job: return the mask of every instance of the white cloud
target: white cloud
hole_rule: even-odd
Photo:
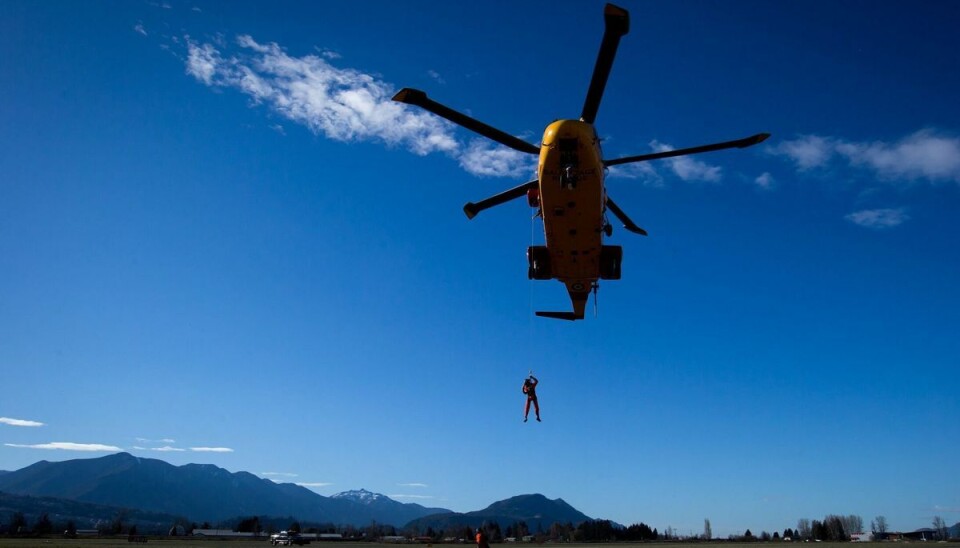
[[[255,104],[263,104],[282,116],[328,138],[344,142],[365,141],[381,142],[391,146],[401,146],[418,155],[440,152],[457,159],[463,168],[475,176],[524,177],[534,172],[536,158],[496,144],[472,140],[466,145],[456,139],[454,125],[421,109],[392,101],[395,86],[360,71],[333,66],[327,61],[338,59],[340,55],[327,50],[318,50],[318,55],[290,56],[276,43],[260,44],[247,34],[235,39],[240,50],[226,57],[213,43],[198,43],[186,36],[187,49],[186,72],[207,86],[234,88],[248,95]]]
[[[5,417],[0,417],[0,424],[5,424],[10,426],[33,427],[37,427],[44,426],[44,423],[30,420],[18,419],[11,418]]]
[[[219,67],[223,62],[218,51],[210,44],[205,44],[201,46],[195,46],[192,42],[188,42],[187,74],[188,73],[207,85],[213,85],[215,75]]]
[[[446,82],[444,78],[436,71],[431,69],[427,71],[428,76],[429,76],[434,80],[440,84],[446,84]]]
[[[145,443],[163,443],[168,444],[175,443],[175,440],[173,439],[166,438],[154,440],[155,439],[139,438],[139,437],[134,439],[138,442]]]
[[[299,475],[294,473],[276,472],[262,472],[260,476],[273,477],[284,477],[291,478],[296,477]]]
[[[225,60],[212,44],[198,44],[188,40],[187,72],[207,85],[237,88],[252,97],[256,103],[264,103],[286,118],[309,127],[313,131],[339,141],[379,140],[391,145],[402,145],[420,155],[435,151],[454,152],[458,147],[449,124],[430,114],[416,111],[391,100],[393,91],[391,86],[359,71],[334,67],[319,56],[291,57],[275,43],[259,44],[249,36],[240,36],[236,43],[243,49],[238,55]]]
[[[960,183],[960,138],[944,135],[929,129],[923,129],[892,143],[879,141],[869,142],[856,142],[830,137],[806,135],[793,140],[784,141],[773,147],[768,147],[768,152],[791,159],[800,171],[827,167],[834,158],[844,159],[850,167],[867,170],[882,179],[893,181],[907,181],[926,180],[932,182],[944,182],[949,181]]]
[[[234,452],[233,448],[219,447],[191,447],[189,451],[200,452],[208,452],[227,453]]]
[[[785,156],[796,163],[798,169],[802,171],[808,170],[826,165],[834,153],[834,139],[811,135],[806,135],[794,140],[782,141],[777,145],[768,147],[767,151],[775,155]]]
[[[960,183],[960,139],[938,135],[930,130],[921,130],[892,144],[877,142],[867,144],[839,142],[837,146],[837,152],[847,158],[851,165],[869,168],[885,179],[905,179],[910,180],[925,179],[931,181],[951,181]]]
[[[341,54],[335,51],[327,49],[321,49],[315,47],[314,49],[322,56],[330,60],[334,60],[342,58]]]
[[[719,182],[722,177],[722,168],[718,166],[712,166],[702,161],[696,160],[689,156],[681,156],[677,157],[669,158],[663,160],[679,178],[685,181],[696,181]],[[658,152],[673,151],[674,147],[654,140],[650,144],[651,148]]]
[[[893,209],[886,209],[881,209],[863,210],[848,214],[844,217],[849,221],[860,226],[876,229],[882,229],[895,227],[901,224],[910,218],[901,208]]]
[[[304,487],[311,488],[325,487],[333,485],[333,483],[325,482],[297,482],[296,485]]]
[[[767,190],[772,189],[775,183],[775,180],[772,175],[768,172],[764,172],[754,180],[755,185],[760,188]]]
[[[536,170],[536,157],[528,154],[504,147],[482,139],[474,139],[460,157],[460,166],[473,175],[486,176],[533,177]]]
[[[143,35],[143,36],[147,36],[148,34],[143,25],[142,22],[138,22],[133,28],[135,31]]]
[[[399,483],[396,485],[403,487],[413,487],[424,488],[428,487],[428,485],[424,483],[414,482],[412,483]]]
[[[119,447],[101,444],[87,444],[68,442],[50,442],[52,443],[25,445],[27,444],[17,444],[5,443],[6,446],[17,448],[76,451],[89,452],[112,452],[123,451]]]
[[[608,167],[607,177],[634,179],[640,180],[644,185],[661,188],[665,186],[663,178],[649,162],[639,162]]]
[[[391,494],[387,497],[394,499],[431,499],[435,498],[434,496],[426,495],[402,494]]]
[[[148,450],[152,451],[161,452],[185,452],[186,449],[169,446],[164,446],[160,447],[149,448]]]

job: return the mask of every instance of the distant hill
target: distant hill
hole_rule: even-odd
[[[108,506],[129,508],[185,516],[194,521],[215,522],[239,516],[293,516],[304,521],[363,526],[375,519],[378,523],[399,526],[416,517],[449,510],[436,508],[428,509],[416,504],[403,504],[384,497],[382,502],[365,503],[350,496],[325,497],[303,487],[288,483],[275,483],[246,472],[233,473],[213,465],[193,464],[174,466],[158,459],[140,458],[124,452],[103,457],[55,462],[41,461],[19,470],[0,475],[0,492],[38,497],[53,497]]]
[[[19,512],[24,514],[28,522],[28,526],[35,524],[39,516],[46,514],[55,526],[65,527],[66,521],[73,521],[77,529],[95,529],[101,524],[110,524],[115,518],[120,518],[125,528],[135,525],[142,534],[166,534],[172,524],[184,518],[168,514],[138,510],[133,510],[116,507],[49,497],[34,497],[0,492],[0,532],[10,521],[10,513]]]
[[[41,498],[48,507],[58,509],[47,513],[61,522],[74,515],[86,521],[115,518],[119,509],[144,514],[144,523],[168,521],[175,515],[192,522],[231,522],[243,517],[291,517],[306,523],[365,526],[372,522],[399,527],[410,525],[424,531],[428,526],[440,531],[450,525],[475,527],[495,520],[505,528],[516,521],[525,521],[531,530],[547,529],[555,522],[578,524],[590,518],[560,499],[551,500],[539,494],[521,495],[494,503],[482,510],[458,514],[444,508],[429,508],[418,504],[397,502],[386,496],[361,489],[325,497],[295,484],[273,482],[246,472],[233,473],[213,465],[191,464],[176,466],[157,459],[135,457],[126,452],[102,457],[55,462],[41,461],[19,470],[0,474],[0,492],[21,497],[5,498],[11,504],[0,506],[0,514],[18,511],[17,504],[35,507]]]
[[[399,526],[421,517],[432,514],[451,512],[447,509],[441,508],[428,508],[415,503],[401,503],[381,494],[373,493],[364,489],[342,492],[329,497],[336,501],[348,501],[366,509],[368,518],[360,524],[367,525],[372,521]],[[363,518],[360,511],[355,509],[355,515],[358,520]]]
[[[554,522],[578,524],[591,518],[577,510],[561,499],[551,500],[540,494],[527,494],[513,497],[494,503],[482,510],[463,513],[450,512],[431,515],[413,520],[406,525],[423,531],[428,527],[438,530],[459,526],[478,527],[485,522],[496,522],[505,527],[517,521],[525,521],[530,530],[536,531],[539,525],[545,532]]]

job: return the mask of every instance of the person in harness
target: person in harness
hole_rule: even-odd
[[[522,389],[523,393],[527,395],[524,411],[524,417],[523,421],[527,423],[531,402],[532,402],[534,406],[537,421],[541,422],[539,406],[536,391],[536,387],[539,381],[531,372],[528,377],[524,381]]]
[[[482,528],[477,528],[476,533],[476,548],[490,548],[486,534]]]

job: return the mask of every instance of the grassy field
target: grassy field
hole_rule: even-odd
[[[128,542],[125,538],[113,539],[90,538],[84,539],[66,539],[58,538],[36,539],[22,539],[0,538],[0,548],[111,548],[143,546],[143,544]],[[607,546],[614,548],[769,548],[787,546],[782,543],[776,542],[763,543],[759,542],[749,543],[718,542],[700,543],[664,542],[658,543],[577,544],[569,543],[550,545],[565,548],[600,548]],[[266,540],[220,540],[183,538],[179,539],[169,538],[157,539],[151,538],[145,546],[171,548],[242,548],[254,546],[271,546]],[[308,546],[320,546],[326,548],[415,548],[426,548],[426,545],[415,544],[369,543],[352,543],[313,543]],[[816,548],[852,548],[850,543],[824,543],[816,543]],[[540,548],[541,544],[496,544],[492,546],[503,548],[512,547]],[[473,548],[474,544],[438,544],[435,548],[454,548],[458,546],[465,548]],[[950,545],[957,546],[956,542]]]

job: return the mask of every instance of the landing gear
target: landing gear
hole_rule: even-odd
[[[621,278],[622,246],[608,246],[604,245],[601,249],[599,265],[600,269],[600,275],[601,279],[617,280]]]
[[[528,279],[545,280],[551,279],[550,257],[546,246],[530,246],[527,253],[528,261]]]

